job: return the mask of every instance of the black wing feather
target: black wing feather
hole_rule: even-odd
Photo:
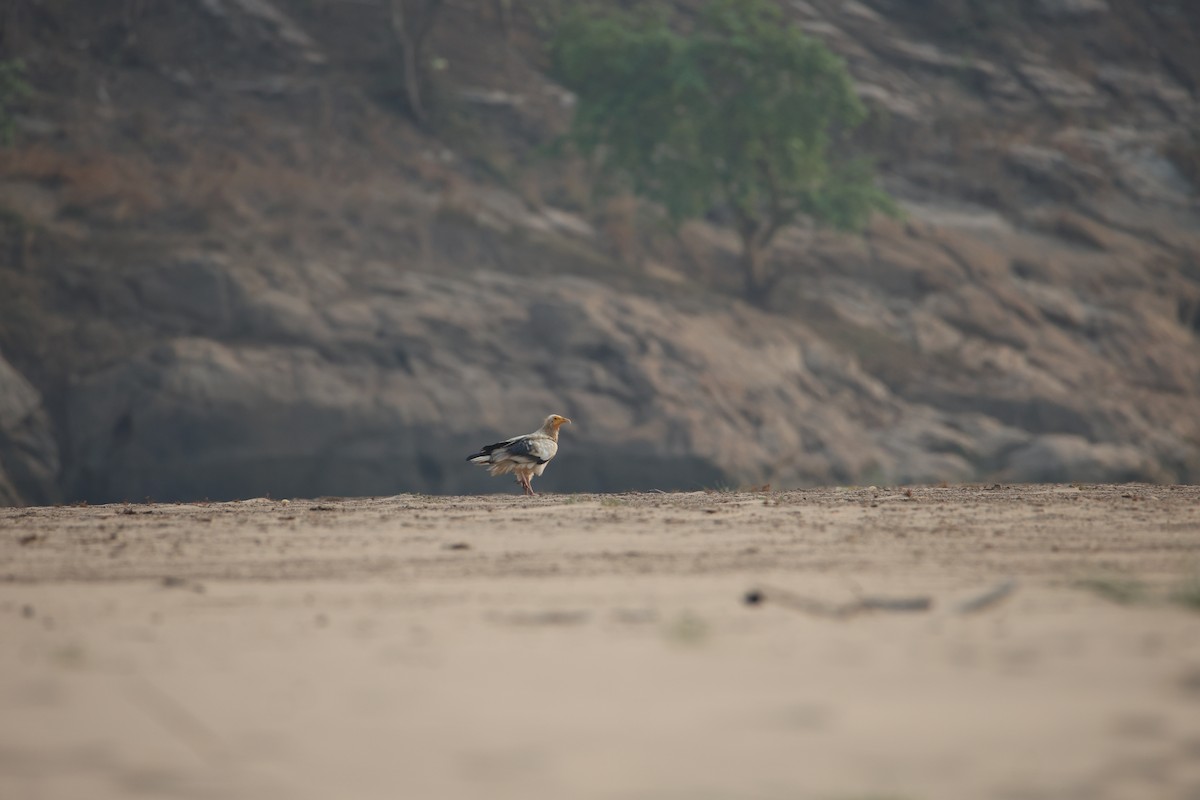
[[[515,439],[510,439],[499,442],[483,446],[479,451],[467,457],[466,460],[469,461],[480,456],[489,456],[497,449],[509,446]]]

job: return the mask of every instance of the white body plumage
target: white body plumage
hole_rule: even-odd
[[[572,421],[555,413],[546,418],[541,428],[534,432],[485,446],[478,452],[467,457],[469,462],[488,467],[491,476],[514,473],[527,496],[534,494],[531,484],[532,477],[542,475],[548,463],[557,454],[559,427]]]

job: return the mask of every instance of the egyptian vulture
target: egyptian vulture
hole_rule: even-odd
[[[532,476],[541,476],[547,464],[557,454],[559,427],[572,421],[555,413],[547,417],[539,430],[482,447],[478,452],[467,457],[467,461],[488,467],[491,475],[514,473],[525,494],[531,496],[535,494],[531,485]]]

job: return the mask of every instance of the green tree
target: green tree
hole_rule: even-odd
[[[0,144],[10,144],[13,138],[14,126],[13,107],[30,94],[31,90],[24,78],[25,67],[22,61],[15,59],[0,62]]]
[[[685,34],[674,30],[663,15],[636,17],[627,13],[577,11],[563,19],[550,45],[556,75],[578,98],[570,139],[580,151],[597,161],[605,174],[623,181],[639,195],[662,205],[674,223],[719,210],[732,220],[742,243],[741,259],[746,297],[763,306],[782,275],[768,260],[769,250],[779,230],[802,217],[841,229],[859,229],[876,209],[891,212],[895,207],[875,184],[869,163],[843,155],[846,134],[866,118],[841,59],[783,19],[776,5],[765,0],[713,0]]]

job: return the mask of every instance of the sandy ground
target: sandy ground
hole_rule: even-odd
[[[1200,798],[1200,487],[1028,486],[580,496],[337,499],[0,510],[0,798],[687,798],[947,798]]]

